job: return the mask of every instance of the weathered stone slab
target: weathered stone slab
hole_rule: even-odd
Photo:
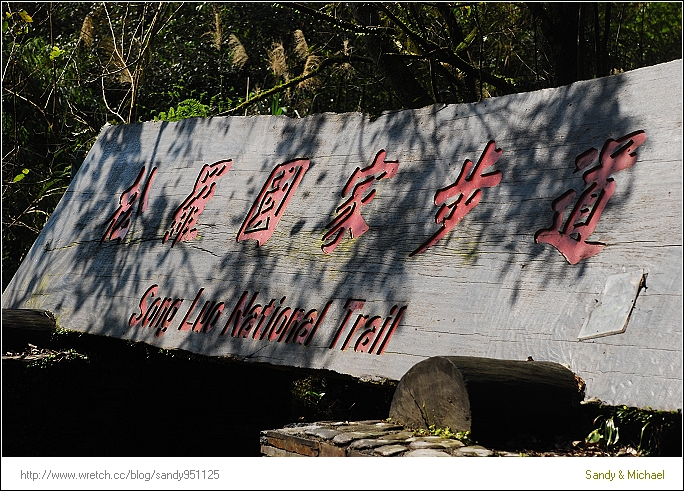
[[[410,437],[412,437],[413,433],[409,431],[400,431],[399,433],[389,434],[383,436],[382,438],[388,440],[392,441],[395,440],[409,441]]]
[[[337,447],[334,445],[324,442],[320,442],[320,447],[318,457],[346,457],[346,450],[343,448]]]
[[[300,454],[291,452],[267,445],[261,445],[261,452],[264,456],[271,457],[303,457]]]
[[[471,446],[467,446],[459,448],[453,452],[456,454],[467,456],[476,456],[485,457],[492,456],[495,454],[490,450],[478,445]]]
[[[419,449],[415,450],[412,450],[405,454],[404,457],[449,457],[450,455],[443,451],[434,449]]]
[[[332,438],[332,442],[337,445],[346,445],[355,440],[361,439],[368,436],[372,436],[364,432],[349,432],[345,433],[341,433]]]
[[[390,444],[389,440],[379,439],[374,439],[365,438],[353,441],[349,447],[351,449],[358,449],[356,450],[365,449],[370,449]]]
[[[268,445],[283,450],[301,455],[317,457],[319,454],[319,449],[320,447],[318,441],[291,435],[287,435],[281,434],[275,431],[268,431],[266,434]]]
[[[446,447],[439,442],[419,441],[414,441],[409,444],[409,449],[413,450],[422,449],[445,449]]]
[[[284,117],[225,117],[104,127],[71,185],[3,295],[3,308],[43,309],[54,313],[59,327],[251,362],[330,370],[360,378],[397,380],[419,361],[439,354],[564,363],[587,382],[587,395],[609,403],[666,409],[682,407],[682,63],[678,61],[563,87],[484,100],[478,104],[443,105],[384,114],[374,120],[360,114],[321,114],[298,120]],[[608,279],[622,273],[643,273],[646,283],[624,302],[626,323],[600,337],[579,336],[583,326],[601,301]]]
[[[374,449],[374,453],[386,457],[396,455],[396,454],[407,451],[407,449],[405,446],[396,444],[386,445]]]
[[[305,431],[305,434],[315,436],[320,438],[324,440],[329,440],[341,433],[339,431],[327,428],[318,428],[316,429],[312,429]]]

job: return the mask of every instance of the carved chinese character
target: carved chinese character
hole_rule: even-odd
[[[558,249],[570,264],[576,264],[580,261],[599,253],[606,245],[598,242],[587,242],[586,240],[594,231],[601,215],[608,201],[615,191],[616,183],[610,176],[615,173],[633,166],[637,158],[636,150],[646,139],[645,131],[638,131],[622,137],[617,140],[607,139],[600,153],[593,147],[576,158],[575,172],[586,168],[595,162],[598,154],[598,161],[595,166],[584,172],[583,177],[586,186],[563,225],[563,215],[575,198],[576,194],[574,190],[568,190],[552,202],[554,212],[551,228],[538,230],[535,235],[535,243],[549,243]]]
[[[358,237],[365,233],[369,228],[360,213],[361,207],[370,203],[375,198],[376,190],[370,190],[375,181],[393,177],[398,171],[398,161],[385,161],[386,151],[381,149],[375,157],[373,164],[363,169],[357,167],[343,189],[342,197],[346,196],[351,192],[350,198],[336,209],[337,217],[325,227],[330,230],[324,235],[322,249],[328,255],[338,246],[348,229],[352,238]]]
[[[131,224],[131,217],[135,203],[139,201],[137,214],[142,214],[147,208],[149,192],[152,182],[156,174],[157,168],[153,168],[142,190],[140,187],[145,171],[145,167],[143,166],[133,185],[124,191],[119,199],[120,206],[110,218],[107,230],[101,239],[101,243],[107,240],[122,239],[127,233]]]
[[[296,159],[277,166],[272,172],[253,205],[238,234],[237,242],[249,239],[256,239],[259,246],[263,245],[272,235],[285,209],[309,167],[310,163],[309,159]]]
[[[166,233],[163,239],[163,243],[167,242],[171,237],[174,237],[172,247],[179,242],[191,240],[197,236],[198,230],[194,228],[197,223],[198,217],[204,209],[207,203],[214,195],[217,180],[225,173],[229,170],[232,165],[232,160],[223,160],[210,165],[205,164],[199,174],[194,186],[193,191],[177,209],[174,215],[174,220],[170,228]]]
[[[496,148],[496,141],[489,141],[476,166],[470,159],[466,160],[455,183],[437,191],[434,201],[436,206],[440,206],[434,221],[442,227],[431,237],[409,255],[410,257],[425,251],[439,241],[461,221],[465,215],[471,211],[480,201],[482,196],[482,188],[496,186],[501,182],[502,176],[501,170],[485,174],[485,170],[495,164],[501,156],[502,150]],[[450,204],[446,204],[451,198],[455,198]]]

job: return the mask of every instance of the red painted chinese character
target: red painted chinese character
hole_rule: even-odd
[[[272,235],[285,209],[309,167],[310,163],[309,159],[296,159],[277,166],[272,172],[253,205],[238,234],[237,242],[249,239],[256,239],[259,247],[266,242]]]
[[[645,131],[638,131],[622,137],[617,140],[607,139],[599,155],[597,150],[593,148],[579,155],[576,160],[575,172],[584,169],[596,161],[597,154],[599,163],[583,174],[585,188],[563,225],[563,215],[576,196],[575,190],[569,190],[553,201],[552,206],[554,211],[553,224],[550,228],[537,231],[535,235],[535,243],[548,243],[557,248],[570,264],[576,264],[581,260],[598,254],[606,244],[585,241],[594,231],[604,208],[616,189],[616,183],[610,176],[615,173],[633,166],[637,158],[635,150],[646,140]]]
[[[213,197],[217,180],[232,167],[232,160],[228,160],[220,161],[210,165],[205,164],[199,174],[194,186],[193,192],[186,199],[176,211],[174,215],[174,221],[161,242],[165,243],[173,236],[175,236],[171,247],[180,242],[194,239],[198,232],[195,227],[198,217],[204,209],[207,202]]]
[[[441,228],[429,239],[408,256],[412,256],[423,252],[440,240],[450,231],[480,202],[482,195],[481,189],[485,187],[495,187],[502,181],[502,171],[497,171],[486,174],[482,173],[497,162],[501,158],[502,149],[497,149],[495,141],[489,141],[476,166],[470,159],[466,160],[455,183],[437,191],[434,201],[436,206],[440,206],[435,218],[436,224],[441,224]],[[446,204],[447,200],[457,197],[451,204]]]
[[[106,240],[123,239],[130,227],[131,221],[132,209],[136,201],[140,198],[137,214],[142,214],[147,208],[149,192],[152,182],[156,174],[157,168],[153,168],[142,190],[140,189],[140,185],[145,172],[145,167],[143,166],[136,180],[132,186],[124,191],[119,200],[120,206],[110,218],[107,230],[101,240],[101,244]]]
[[[330,230],[324,235],[322,249],[328,255],[338,246],[348,229],[352,238],[359,237],[369,229],[360,212],[361,207],[371,202],[377,193],[374,189],[364,195],[372,186],[375,181],[393,177],[398,171],[398,161],[385,161],[386,151],[381,149],[375,157],[373,164],[363,169],[357,167],[343,189],[342,197],[352,193],[350,198],[336,209],[337,217],[325,227]]]

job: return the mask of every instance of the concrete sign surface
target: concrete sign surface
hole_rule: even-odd
[[[484,100],[475,104],[445,105],[386,113],[373,120],[361,114],[320,114],[301,119],[268,116],[191,119],[104,127],[71,185],[3,295],[3,308],[49,309],[64,328],[247,361],[332,370],[362,378],[398,379],[415,364],[431,356],[468,356],[563,363],[586,381],[587,395],[613,404],[670,409],[682,408],[682,61],[677,61],[563,87]]]

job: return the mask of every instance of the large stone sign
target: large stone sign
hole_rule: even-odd
[[[513,360],[550,361],[566,365],[586,382],[586,395],[611,403],[671,410],[682,406],[682,61],[677,61],[564,87],[489,99],[474,104],[444,105],[386,113],[374,120],[362,114],[322,114],[300,119],[267,116],[194,119],[106,127],[3,296],[3,307],[43,309],[53,312],[60,327],[246,361],[332,370],[362,378],[398,379],[415,364],[431,356],[471,356]]]

